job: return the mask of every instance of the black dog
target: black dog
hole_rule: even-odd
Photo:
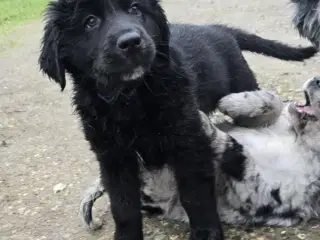
[[[291,0],[291,2],[295,4],[296,9],[295,14],[293,20],[294,25],[301,35],[302,36],[310,40],[313,44],[319,48],[320,48],[320,0]]]
[[[212,161],[215,153],[202,127],[199,108],[207,113],[214,110],[218,100],[229,93],[258,89],[256,81],[240,50],[248,50],[287,60],[301,61],[314,55],[316,51],[313,47],[303,48],[294,48],[233,29],[222,26],[168,25],[165,15],[157,0],[120,1],[116,0],[60,0],[49,3],[47,11],[47,19],[39,63],[43,72],[60,84],[63,91],[65,84],[65,71],[70,74],[74,83],[74,103],[81,118],[85,135],[100,164],[100,170],[103,183],[108,190],[112,211],[116,226],[115,239],[143,239],[140,205],[140,188],[143,183],[139,176],[139,166],[154,172],[166,165],[173,169],[177,183],[182,204],[190,218],[191,239],[224,239],[215,205],[214,174]],[[225,158],[236,158],[230,162],[243,161],[243,156],[236,152],[229,155]],[[141,155],[144,162],[139,162],[136,155]]]

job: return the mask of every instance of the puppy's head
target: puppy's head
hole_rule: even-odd
[[[156,57],[168,54],[168,46],[169,32],[166,17],[157,0],[57,0],[49,3],[46,12],[46,20],[39,63],[42,71],[61,85],[62,91],[65,86],[65,71],[86,81],[90,79],[106,85],[113,81],[120,84],[141,78],[150,68]]]
[[[320,151],[320,77],[316,77],[307,81],[304,85],[304,91],[306,100],[306,104],[295,103],[291,103],[288,107],[288,111],[290,115],[290,119],[293,126],[301,141],[313,150]]]

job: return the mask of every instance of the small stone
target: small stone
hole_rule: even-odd
[[[287,76],[291,74],[287,72],[284,72],[280,75],[285,76]]]
[[[274,232],[274,229],[270,228],[269,227],[269,232],[272,233]]]
[[[153,231],[151,230],[146,230],[145,232],[146,236],[150,237],[151,236],[153,235]]]
[[[45,236],[40,236],[42,237],[35,239],[38,240],[43,240],[48,238]]]
[[[25,212],[26,208],[23,207],[18,209],[18,214],[23,215]]]
[[[50,209],[53,211],[57,211],[58,210],[58,206],[57,205],[52,208]]]
[[[34,216],[38,213],[36,212],[30,212],[32,213],[29,215]]]
[[[8,143],[7,142],[3,140],[1,144],[2,147],[8,147]]]
[[[281,234],[281,235],[285,235],[286,233],[286,231],[282,231]]]
[[[164,226],[167,226],[169,224],[166,222],[162,222],[163,227]]]
[[[304,240],[306,237],[306,235],[304,234],[299,234],[296,236],[300,239]]]
[[[56,194],[63,191],[67,188],[67,185],[63,184],[64,183],[60,183],[56,185],[55,185],[53,189],[55,194]]]
[[[176,240],[180,237],[177,235],[172,235],[174,236],[170,236],[169,239],[172,240]]]
[[[31,210],[26,210],[24,213],[24,215],[27,215],[31,213]]]

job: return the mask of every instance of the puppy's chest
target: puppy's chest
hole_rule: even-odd
[[[108,111],[103,111],[101,107],[96,110],[97,115],[88,117],[88,121],[83,120],[87,128],[87,136],[90,135],[89,140],[94,141],[94,143],[96,138],[100,143],[101,137],[106,144],[105,147],[115,146],[118,148],[129,149],[138,152],[142,157],[146,165],[158,165],[158,159],[163,157],[164,153],[168,151],[172,145],[172,139],[169,133],[170,133],[171,122],[165,117],[165,113],[155,105],[150,105],[146,107],[138,101],[124,102],[114,106]]]
[[[116,133],[114,132],[114,137],[118,143],[122,141],[121,146],[126,149],[129,149],[137,153],[143,162],[142,164],[148,169],[157,169],[161,168],[166,161],[168,156],[174,147],[173,138],[169,135],[165,135],[162,131],[158,131],[158,128],[154,127],[149,121],[142,121],[136,125],[131,125],[131,127],[125,126],[119,126]]]

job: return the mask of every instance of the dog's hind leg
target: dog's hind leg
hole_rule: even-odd
[[[283,107],[283,103],[278,95],[269,91],[263,90],[256,90],[258,91],[236,93],[227,95],[220,100],[218,105],[218,109],[223,113],[229,116],[234,120],[234,124],[244,127],[255,127],[266,126],[274,123],[278,118],[281,114]]]

